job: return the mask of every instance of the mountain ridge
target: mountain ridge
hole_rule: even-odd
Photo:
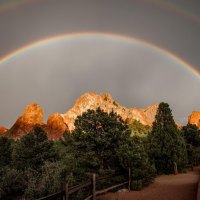
[[[95,110],[99,107],[104,111],[109,113],[113,111],[122,117],[123,120],[130,124],[136,120],[145,125],[152,126],[159,104],[155,104],[147,107],[148,108],[127,108],[123,106],[114,100],[111,95],[107,93],[97,94],[93,92],[82,94],[75,102],[73,106],[65,113],[54,113],[49,116],[46,123],[44,122],[43,115],[43,110],[38,104],[34,103],[30,104],[26,106],[23,113],[16,121],[10,129],[6,129],[5,127],[0,127],[0,134],[5,135],[16,140],[21,138],[29,132],[36,126],[40,126],[46,131],[48,138],[52,140],[56,140],[62,137],[65,131],[71,131],[75,128],[74,123],[76,118],[81,115],[89,109]],[[188,118],[188,122],[196,125],[200,128],[200,112],[194,111]]]

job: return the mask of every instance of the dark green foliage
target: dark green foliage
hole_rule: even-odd
[[[141,190],[143,185],[141,180],[135,180],[131,181],[131,190],[141,191],[139,190]]]
[[[52,161],[56,159],[56,154],[53,146],[53,142],[48,140],[46,133],[39,127],[35,127],[34,130],[23,137],[15,144],[14,149],[12,154],[13,164],[17,169],[21,169],[24,170],[30,168],[36,170],[40,170],[44,162],[45,161],[50,160],[48,161]]]
[[[183,138],[174,121],[171,111],[168,104],[166,103],[160,103],[159,106],[155,119],[152,130],[151,134],[149,134],[149,144],[150,146],[149,151],[150,157],[153,163],[154,163],[158,173],[164,173],[166,174],[173,173],[174,169],[174,163],[178,163],[177,164],[179,170],[183,170],[187,162],[187,157],[186,146]]]
[[[104,170],[110,168],[115,168],[117,159],[116,152],[119,146],[125,143],[130,136],[130,131],[127,125],[123,121],[120,116],[119,116],[113,112],[109,113],[104,112],[99,107],[96,111],[92,110],[88,110],[87,112],[83,113],[83,115],[78,117],[75,122],[75,129],[72,133],[73,138],[75,147],[76,148],[77,158],[81,159],[82,166],[91,170]]]
[[[6,137],[0,137],[0,170],[4,167],[10,164],[11,160],[11,155],[12,151],[11,140]]]
[[[145,137],[149,136],[148,135],[151,131],[151,127],[147,126],[148,125],[144,125],[139,121],[135,120],[129,125],[129,129],[130,128],[132,133],[130,133],[134,136]]]
[[[119,161],[119,164],[125,169],[131,168],[132,179],[136,181],[139,180],[142,182],[142,186],[147,185],[152,182],[155,176],[155,169],[154,167],[149,161],[148,155],[145,149],[144,143],[142,139],[138,137],[134,136],[127,141],[127,143],[120,146],[117,152],[118,157]]]
[[[155,175],[155,170],[151,165],[148,159],[148,155],[145,151],[145,146],[143,140],[138,137],[131,137],[131,133],[129,128],[126,123],[122,120],[120,116],[112,112],[109,114],[105,112],[100,109],[95,110],[97,111],[89,110],[81,116],[76,119],[75,124],[76,129],[72,132],[72,136],[76,153],[76,157],[77,163],[81,166],[87,171],[92,172],[92,170],[101,175],[110,169],[115,170],[121,170],[127,173],[129,166],[132,170],[132,178],[136,180],[141,180],[143,185],[150,183],[153,179]]]
[[[43,166],[42,165],[42,170],[40,174],[36,171],[29,170],[26,172],[27,186],[26,190],[25,191],[25,195],[29,200],[34,199],[45,196],[61,191],[62,189],[65,178],[66,171],[65,167],[62,162],[45,162]]]
[[[192,124],[187,124],[187,125],[182,127],[182,131],[181,129],[184,138],[187,144],[189,144],[193,146],[194,147],[200,147],[200,131],[198,127],[196,125]]]
[[[200,131],[196,125],[190,124],[185,125],[187,126],[183,126],[181,131],[186,143],[187,147],[188,159],[188,163],[191,164],[200,164],[200,156],[199,152],[200,146]]]
[[[0,199],[13,199],[14,196],[18,196],[23,194],[25,187],[25,183],[23,178],[24,176],[23,171],[14,169],[9,167],[5,167],[2,171],[2,173],[0,177]]]

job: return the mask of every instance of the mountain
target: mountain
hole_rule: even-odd
[[[24,111],[23,115],[19,117],[13,126],[8,130],[7,135],[7,136],[16,140],[19,139],[31,131],[35,126],[39,126],[43,128],[46,132],[49,139],[53,140],[61,138],[64,132],[69,130],[67,126],[64,121],[63,117],[60,114],[56,113],[48,117],[47,124],[44,123],[43,116],[43,110],[38,104],[34,103],[29,105],[24,109]]]
[[[6,133],[8,129],[2,126],[0,126],[0,135],[2,135]]]
[[[189,117],[188,118],[188,123],[193,124],[197,125],[196,126],[200,128],[200,111],[193,111]]]
[[[65,131],[69,131],[69,129],[67,125],[67,123],[66,125],[63,118],[59,113],[55,113],[51,115],[48,118],[47,123],[45,129],[47,133],[49,139],[54,140],[56,140],[62,137],[62,136]]]
[[[74,123],[77,116],[82,115],[82,113],[90,109],[96,110],[99,107],[106,112],[110,112],[113,111],[115,112],[122,117],[123,120],[127,120],[128,123],[132,123],[135,120],[139,120],[142,124],[151,126],[155,118],[156,113],[157,111],[158,105],[152,105],[145,109],[131,108],[129,109],[121,105],[114,100],[110,94],[103,94],[89,93],[85,93],[77,99],[77,100],[72,108],[64,114],[62,115],[66,124],[68,125],[70,131],[74,129]]]
[[[19,117],[15,123],[6,133],[7,136],[16,140],[20,138],[25,135],[32,130],[34,126],[39,126],[43,128],[46,132],[49,139],[54,140],[60,139],[65,131],[71,131],[75,128],[74,125],[75,119],[83,113],[90,109],[96,110],[99,106],[103,110],[108,113],[113,111],[122,117],[123,120],[130,124],[136,120],[145,125],[151,126],[155,118],[156,113],[158,108],[157,104],[150,106],[147,108],[131,108],[129,109],[121,105],[113,99],[111,95],[109,94],[86,93],[79,97],[72,108],[64,114],[55,113],[49,116],[46,124],[44,123],[43,116],[43,110],[38,104],[34,103],[29,105],[24,109],[24,113]]]
[[[41,107],[38,104],[34,103],[29,105],[24,109],[24,111],[23,115],[19,117],[12,127],[9,129],[7,133],[8,137],[10,137],[16,140],[21,138],[21,137],[25,135],[32,130],[35,125],[37,125],[41,126],[44,124],[43,121],[43,111]]]

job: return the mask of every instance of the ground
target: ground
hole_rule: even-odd
[[[198,184],[200,167],[194,169],[194,171],[189,171],[186,173],[175,175],[164,175],[157,177],[153,183],[147,187],[144,188],[140,191],[132,191],[130,192],[126,191],[124,192],[110,193],[103,195],[97,198],[97,200],[196,200],[197,184]]]

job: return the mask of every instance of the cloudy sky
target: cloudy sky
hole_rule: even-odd
[[[192,110],[200,110],[200,95],[199,91],[200,79],[199,73],[200,69],[200,42],[199,38],[200,32],[200,2],[196,0],[77,0],[21,0],[16,1],[0,0],[0,92],[1,96],[0,113],[0,124],[9,127],[13,124],[28,103],[37,102],[44,108],[45,116],[57,111],[63,113],[67,111],[74,103],[77,97],[85,92],[96,91],[97,93],[108,92],[120,103],[127,107],[143,107],[163,101],[168,102],[173,110],[176,121],[183,124]],[[196,70],[196,74],[192,71],[189,66]],[[24,51],[16,51],[25,47]]]

